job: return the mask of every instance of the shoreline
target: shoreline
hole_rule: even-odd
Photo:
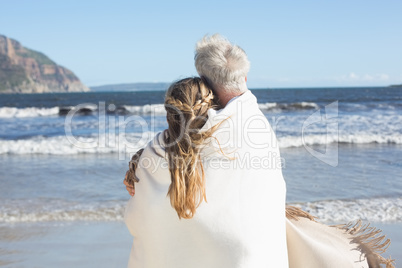
[[[5,267],[79,267],[88,267],[89,262],[92,267],[126,267],[131,249],[132,237],[125,226],[124,222],[118,221],[115,222],[50,222],[7,224],[0,224],[0,266]],[[396,260],[396,265],[402,258],[402,253],[400,249],[402,246],[402,222],[395,223],[372,223],[372,226],[383,230],[383,234],[391,239],[391,245],[385,254],[381,254],[386,258],[390,256]]]

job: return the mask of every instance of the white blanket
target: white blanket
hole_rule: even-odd
[[[186,267],[218,268],[255,267],[288,267],[288,258],[286,240],[285,205],[286,186],[282,175],[279,150],[276,138],[266,118],[259,109],[256,99],[251,92],[247,92],[234,99],[221,111],[208,110],[209,117],[204,130],[223,121],[214,134],[215,139],[209,139],[209,146],[204,149],[203,164],[205,169],[207,202],[203,202],[192,219],[179,219],[167,196],[168,188],[171,182],[164,147],[163,132],[158,134],[147,146],[142,154],[136,174],[140,181],[136,185],[136,194],[128,202],[125,213],[125,222],[134,238],[128,267],[170,267],[175,268]]]

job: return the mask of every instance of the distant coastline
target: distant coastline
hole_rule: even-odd
[[[141,91],[165,91],[170,85],[170,83],[161,82],[153,83],[149,83],[144,82],[140,83],[135,83],[113,84],[98,86],[89,87],[92,92],[120,92]]]

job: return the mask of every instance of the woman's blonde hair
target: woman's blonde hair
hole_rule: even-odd
[[[217,125],[205,131],[199,131],[205,124],[208,118],[208,109],[217,107],[212,90],[207,85],[203,79],[196,77],[194,78],[186,78],[172,84],[167,91],[164,105],[167,112],[167,121],[169,126],[165,135],[166,151],[168,158],[171,183],[168,192],[171,204],[178,214],[179,218],[189,219],[193,217],[199,205],[206,199],[204,170],[201,160],[201,150],[205,144],[205,140],[210,137],[218,126]],[[126,179],[131,185],[138,181],[135,175],[135,171],[138,165],[143,149],[140,149],[132,158],[129,164],[129,170],[126,175]]]
[[[165,108],[167,112],[167,120],[169,127],[167,131],[166,142],[166,152],[168,156],[171,182],[168,193],[172,207],[177,211],[179,218],[192,218],[201,202],[206,199],[205,186],[205,176],[200,154],[206,139],[210,137],[217,126],[202,132],[200,130],[204,125],[208,118],[208,109],[215,107],[214,95],[212,91],[201,78],[186,78],[171,85],[166,94],[165,103]]]

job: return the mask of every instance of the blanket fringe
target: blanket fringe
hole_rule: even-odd
[[[347,234],[351,235],[353,238],[350,242],[358,245],[358,250],[366,257],[368,264],[370,268],[374,268],[381,267],[381,265],[385,265],[386,268],[395,268],[395,260],[390,257],[387,259],[380,255],[384,253],[389,247],[391,242],[390,239],[386,239],[385,235],[381,235],[382,230],[378,229],[374,227],[371,227],[369,223],[363,224],[361,220],[355,222],[351,222],[347,224],[331,226],[343,230]]]
[[[366,259],[369,266],[369,268],[380,268],[382,264],[387,268],[395,268],[395,260],[390,257],[387,259],[380,255],[385,253],[391,243],[390,239],[386,239],[385,235],[381,235],[382,230],[378,229],[367,224],[363,224],[361,220],[358,221],[345,224],[330,226],[341,230],[352,237],[351,243],[357,244],[357,248]],[[317,217],[313,216],[310,214],[297,207],[286,205],[286,217],[290,220],[298,220],[301,218],[306,218],[312,221],[316,222]]]
[[[316,222],[315,218],[317,217],[313,216],[307,212],[306,212],[299,208],[294,206],[291,206],[287,205],[286,208],[286,217],[290,220],[299,220],[300,217],[309,219],[310,220]]]

